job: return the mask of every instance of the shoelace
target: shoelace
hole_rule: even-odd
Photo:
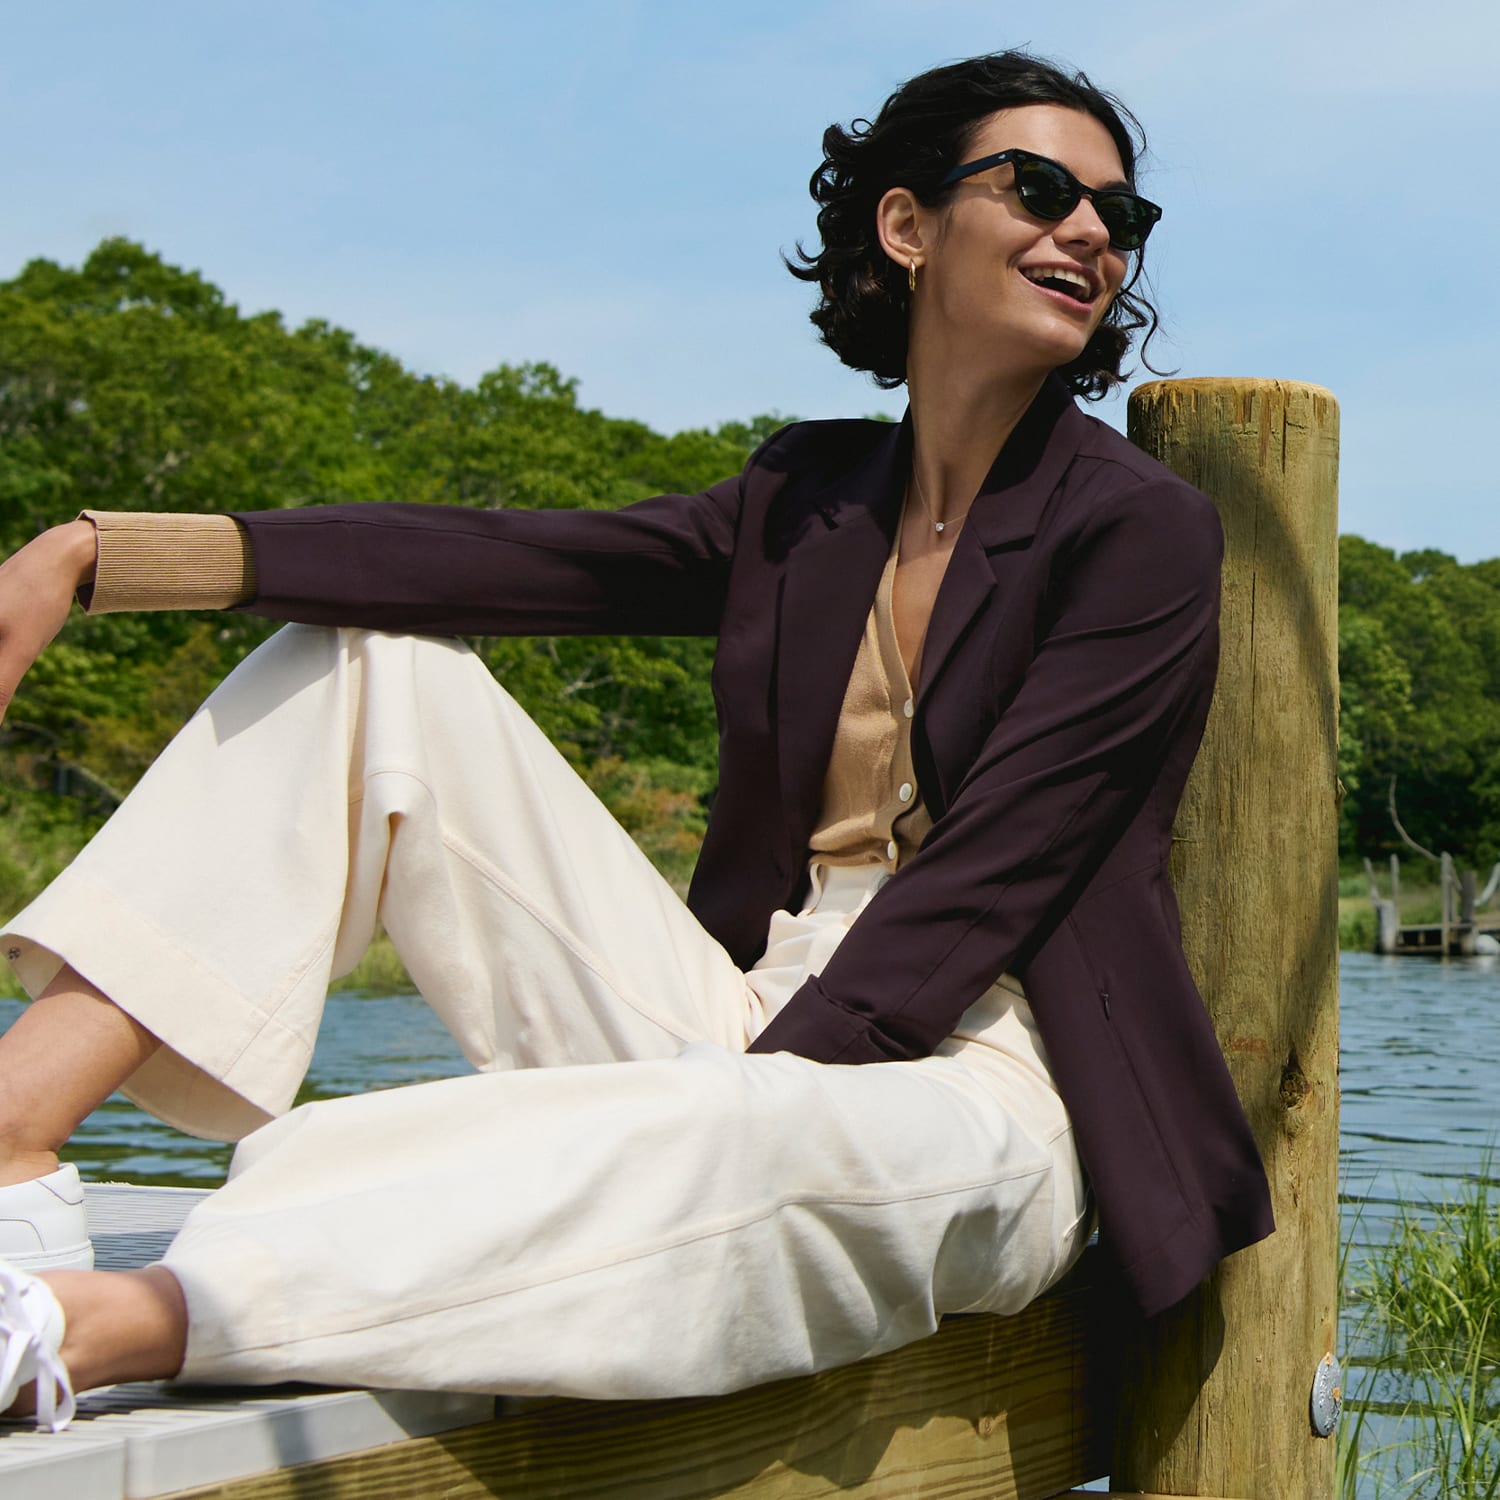
[[[24,1283],[0,1266],[0,1339],[4,1342],[0,1356],[0,1390],[12,1390],[21,1383],[19,1377],[29,1355],[36,1384],[37,1423],[56,1433],[67,1426],[77,1411],[69,1374],[57,1354],[34,1324],[22,1298]]]

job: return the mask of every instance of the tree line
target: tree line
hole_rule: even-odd
[[[579,406],[575,383],[547,364],[501,365],[471,386],[419,374],[322,320],[291,329],[275,311],[246,316],[209,282],[124,239],[109,239],[75,269],[38,259],[0,288],[0,545],[7,551],[82,508],[179,511],[249,510],[336,501],[395,500],[488,507],[611,507],[664,491],[694,492],[739,469],[751,448],[785,419],[770,415],[671,436]],[[1465,567],[1437,552],[1397,555],[1356,537],[1343,538],[1340,607],[1345,852],[1380,853],[1393,837],[1384,809],[1389,778],[1396,775],[1402,818],[1418,839],[1476,863],[1500,853],[1500,560]],[[274,627],[244,615],[168,613],[74,618],[21,687],[0,743],[0,905],[24,901],[126,791],[210,687]],[[701,639],[568,639],[480,640],[474,646],[669,876],[680,884],[690,871],[714,779],[716,732],[708,675],[713,643]]]
[[[1341,679],[1340,772],[1345,789],[1341,821],[1341,853],[1350,857],[1401,849],[1389,810],[1393,792],[1400,820],[1413,839],[1429,850],[1451,852],[1460,864],[1484,869],[1500,858],[1500,558],[1467,565],[1429,548],[1399,554],[1354,535],[1340,538],[1339,657]]]

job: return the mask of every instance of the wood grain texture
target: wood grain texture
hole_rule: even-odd
[[[507,1411],[493,1423],[186,1492],[180,1500],[406,1500],[420,1495],[459,1500],[594,1496],[634,1500],[696,1500],[707,1497],[801,1500],[836,1495],[899,1500],[1038,1500],[1107,1472],[1110,1427],[1107,1341],[1087,1260],[1062,1286],[1013,1319],[979,1316],[948,1319],[933,1338],[855,1366],[711,1400],[615,1403],[548,1400]]]
[[[1130,437],[1217,502],[1226,532],[1221,665],[1215,704],[1175,830],[1173,875],[1184,916],[1184,942],[1269,1171],[1278,1230],[1267,1242],[1229,1258],[1199,1294],[1141,1330],[1127,1362],[1112,1481],[1122,1489],[1183,1494],[1325,1497],[1333,1493],[1334,1442],[1314,1437],[1308,1413],[1314,1369],[1335,1340],[1337,1257],[1337,782],[1336,509],[1338,414],[1333,396],[1317,386],[1266,380],[1191,380],[1150,383],[1132,394]]]

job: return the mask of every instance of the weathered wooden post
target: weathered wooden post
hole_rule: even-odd
[[[1381,898],[1371,859],[1366,855],[1363,860],[1372,906],[1376,920],[1374,951],[1380,954],[1392,954],[1396,950],[1399,925],[1398,907],[1399,877],[1397,856],[1391,855],[1392,899]]]
[[[1459,951],[1465,956],[1473,956],[1478,952],[1477,935],[1477,873],[1471,869],[1465,869],[1459,875]]]
[[[1452,930],[1454,923],[1454,870],[1452,857],[1446,850],[1440,856],[1440,932],[1439,955],[1444,958],[1450,956],[1450,946],[1453,939]]]
[[[1131,439],[1210,495],[1220,507],[1226,535],[1222,652],[1217,700],[1176,827],[1173,875],[1183,912],[1185,944],[1269,1171],[1279,1229],[1267,1242],[1234,1256],[1187,1302],[1139,1329],[1125,1367],[1112,1482],[1115,1489],[1177,1495],[1320,1500],[1333,1494],[1335,1441],[1315,1435],[1309,1403],[1320,1362],[1334,1351],[1338,1254],[1336,501],[1338,416],[1335,398],[1318,386],[1270,380],[1208,379],[1154,382],[1134,392],[1129,413]]]

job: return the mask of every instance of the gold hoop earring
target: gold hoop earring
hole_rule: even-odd
[[[908,263],[908,284],[909,292],[914,294],[917,288],[917,274],[918,262],[914,259]]]

